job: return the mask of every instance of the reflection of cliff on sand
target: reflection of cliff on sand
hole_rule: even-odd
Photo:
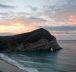
[[[2,52],[6,51],[4,52],[13,51],[41,51],[48,50],[52,51],[50,50],[55,51],[62,49],[61,48],[58,44],[55,37],[52,35],[46,30],[42,28],[35,30],[31,32],[27,33],[20,34],[11,36],[0,36],[0,51],[4,51]]]

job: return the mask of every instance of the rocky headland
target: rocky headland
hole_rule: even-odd
[[[62,49],[57,42],[55,37],[52,35],[46,30],[42,28],[35,30],[31,32],[21,34],[9,36],[0,36],[0,52],[4,52],[17,51],[45,51],[43,50],[56,51]]]

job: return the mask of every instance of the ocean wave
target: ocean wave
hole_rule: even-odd
[[[28,72],[40,72],[35,68],[31,68],[25,67],[16,61],[10,58],[9,56],[4,54],[5,53],[0,53],[0,59],[2,59],[7,62],[18,67],[19,68]]]

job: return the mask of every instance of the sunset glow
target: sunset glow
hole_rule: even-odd
[[[76,16],[70,16],[68,22],[68,24],[76,25]]]
[[[2,25],[0,25],[0,33],[6,32],[11,33],[17,34],[27,32],[29,32],[35,29],[36,29],[35,24],[31,24],[29,25],[25,24],[24,26],[23,24],[16,22],[18,23],[14,23],[12,24],[11,22],[11,25],[6,25],[8,26]]]

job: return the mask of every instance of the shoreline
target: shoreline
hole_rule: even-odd
[[[24,71],[20,69],[16,66],[9,63],[1,59],[0,60],[0,72],[27,72],[25,71]]]

